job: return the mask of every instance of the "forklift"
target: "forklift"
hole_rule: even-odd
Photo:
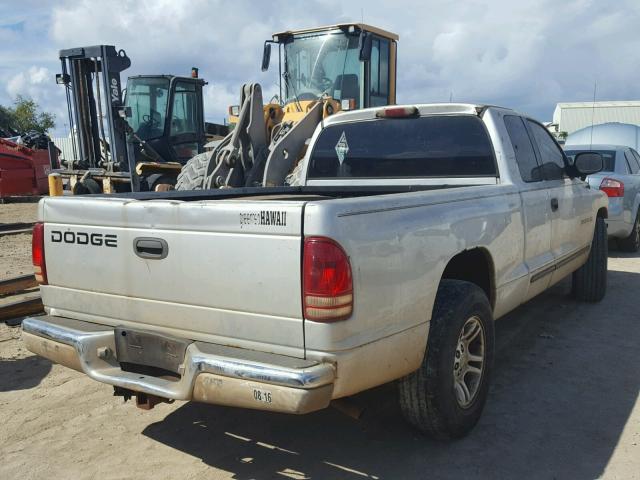
[[[131,66],[131,61],[124,50],[118,50],[109,44],[61,50],[59,55],[63,72],[56,75],[56,82],[65,87],[72,142],[73,157],[57,163],[52,159],[53,173],[59,174],[66,182],[72,194],[82,194],[167,190],[172,188],[182,167],[190,158],[203,151],[207,141],[223,138],[228,132],[228,126],[204,123],[202,87],[208,83],[198,77],[198,69],[194,67],[190,77],[167,75],[144,75],[129,77],[126,90],[122,89],[120,73]]]

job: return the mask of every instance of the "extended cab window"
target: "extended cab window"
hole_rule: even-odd
[[[554,140],[548,130],[538,123],[528,120],[528,124],[538,148],[543,175],[546,180],[553,180],[562,179],[565,175],[565,165],[563,152]]]
[[[532,143],[522,119],[518,116],[508,115],[504,117],[504,122],[514,150],[517,164],[519,169],[522,180],[526,182],[536,182],[542,180],[541,170],[538,165]]]
[[[310,160],[308,178],[313,179],[336,178],[385,178],[498,176],[490,140],[482,122],[478,117],[469,115],[451,116],[435,115],[416,118],[383,119],[332,125],[323,130],[316,141]]]

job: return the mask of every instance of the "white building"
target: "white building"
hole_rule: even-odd
[[[600,101],[596,102],[582,102],[558,103],[554,111],[553,118],[553,124],[557,124],[557,131],[570,134],[585,127],[612,122],[630,124],[640,126],[640,101]]]

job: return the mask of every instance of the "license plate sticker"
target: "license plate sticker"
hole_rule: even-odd
[[[270,391],[262,389],[254,388],[252,388],[253,392],[253,397],[256,402],[271,404],[272,402],[272,394]]]

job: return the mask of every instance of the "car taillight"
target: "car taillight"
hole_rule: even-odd
[[[306,319],[321,322],[330,322],[347,319],[352,314],[353,306],[353,289],[351,268],[348,257],[342,248],[333,240],[323,237],[309,237],[304,240],[303,261],[303,295],[304,315]]]
[[[32,261],[36,280],[39,284],[46,285],[47,283],[47,279],[44,244],[44,223],[38,222],[34,226],[32,234]]]
[[[419,115],[419,110],[414,106],[407,107],[387,107],[376,111],[376,118],[407,118],[414,117]]]
[[[624,183],[620,181],[611,178],[605,177],[602,181],[600,185],[600,190],[606,193],[608,197],[624,197]]]

